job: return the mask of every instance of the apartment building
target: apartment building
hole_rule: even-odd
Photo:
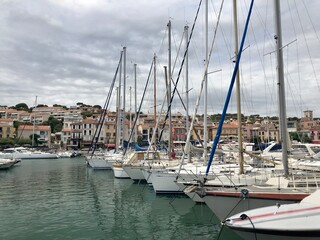
[[[51,147],[51,128],[50,126],[40,125],[34,125],[36,126],[30,125],[20,125],[18,128],[17,132],[17,136],[24,139],[30,139],[30,135],[31,136],[34,134],[40,136],[38,140],[41,144],[46,145],[49,147]]]
[[[16,132],[14,126],[13,121],[12,119],[0,118],[0,139],[12,139],[16,137]]]

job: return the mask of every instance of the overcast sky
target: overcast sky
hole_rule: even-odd
[[[185,24],[189,26],[189,35],[191,30],[199,3],[197,0],[137,0],[133,1],[97,0],[0,0],[0,80],[1,92],[0,105],[12,106],[21,103],[27,103],[29,107],[33,106],[37,95],[37,104],[59,104],[71,106],[79,102],[92,105],[97,104],[103,106],[116,70],[122,48],[126,45],[126,109],[133,108],[134,98],[134,90],[132,89],[131,106],[129,87],[134,85],[133,65],[137,63],[137,99],[139,103],[144,89],[154,53],[157,54],[157,105],[161,105],[165,94],[165,80],[163,66],[168,64],[168,37],[167,24],[170,19],[172,26],[172,62],[173,78],[175,82],[180,68],[185,42],[179,48]],[[320,89],[319,75],[320,63],[320,29],[318,14],[320,2],[316,0],[281,0],[285,81],[286,85],[287,115],[301,117],[304,110],[313,110],[316,117],[320,117],[319,93]],[[253,114],[270,115],[274,116],[278,114],[277,102],[275,40],[273,0],[256,1],[251,18],[240,68],[242,112],[246,115]],[[208,113],[221,113],[233,70],[234,36],[233,38],[232,0],[226,0],[223,6],[219,25],[209,66],[209,72],[215,72],[208,76]],[[190,114],[192,114],[198,96],[203,73],[205,56],[205,6],[203,1],[190,43],[189,54],[189,98]],[[212,44],[214,31],[216,27],[221,1],[209,0],[209,45]],[[240,41],[250,1],[246,0],[238,0],[238,28]],[[142,112],[152,112],[153,87],[150,82],[142,108]],[[181,95],[185,100],[186,86],[185,70],[182,70],[178,86]],[[184,113],[182,106],[175,96],[174,110]],[[228,112],[236,112],[235,96],[233,96]],[[116,92],[114,88],[110,108],[114,110]],[[204,111],[202,99],[199,113]]]

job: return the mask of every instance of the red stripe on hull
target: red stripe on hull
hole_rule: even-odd
[[[276,193],[256,192],[249,192],[247,196],[246,197],[249,198],[253,198],[270,199],[289,200],[296,201],[300,201],[311,194],[307,193]],[[241,198],[239,197],[244,197],[240,192],[208,192],[210,191],[206,192],[206,195],[220,196],[231,197],[236,197]]]

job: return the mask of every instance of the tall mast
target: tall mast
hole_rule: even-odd
[[[119,110],[120,112],[119,103],[119,99],[120,101],[119,94],[119,89],[121,88],[117,87],[116,88],[116,94],[117,92],[116,101],[116,106],[117,118],[115,119],[117,119],[116,123],[117,121],[116,130],[116,138],[115,143],[116,145],[115,148],[117,152],[119,148],[119,121],[120,123],[119,116]]]
[[[168,106],[170,105],[171,95],[171,82],[172,78],[171,63],[171,22],[170,20],[167,26],[168,28],[168,75],[169,73],[168,80],[168,95],[169,93],[168,100]],[[168,145],[169,153],[169,159],[171,159],[172,147],[172,127],[171,122],[172,120],[171,111],[172,113],[171,108],[170,106],[169,115],[169,125],[168,123],[169,131],[169,140]]]
[[[130,97],[129,102],[129,135],[131,135],[132,127],[132,117],[131,113],[132,109],[131,110],[132,102],[132,98],[131,100],[132,93],[132,89],[130,85],[129,90],[129,99]]]
[[[278,84],[279,104],[279,110],[280,114],[279,118],[280,126],[280,140],[282,147],[282,159],[284,170],[284,176],[287,177],[289,176],[288,163],[288,149],[287,128],[287,124],[285,96],[285,85],[284,81],[283,62],[282,39],[281,17],[280,15],[281,11],[280,6],[280,0],[275,0],[274,3],[276,30],[275,41],[276,39],[276,48],[278,68],[278,79],[277,86]]]
[[[117,145],[116,150],[120,150],[117,148],[119,148],[121,135],[121,88],[122,70],[122,59],[123,51],[121,51],[121,58],[119,68],[119,85],[117,91],[117,125],[116,142],[117,142],[116,147]]]
[[[136,72],[137,64],[134,64],[134,90],[135,88],[134,92],[135,96],[134,97],[134,104],[135,114],[135,118],[137,118],[138,114],[137,113],[137,79]],[[138,123],[136,119],[136,122],[136,123],[134,127],[134,140],[136,144],[137,142],[137,125]]]
[[[189,36],[188,31],[189,27],[187,25],[184,27],[185,33],[185,41],[187,54],[186,52],[185,66],[185,70],[186,88],[186,139],[187,137],[187,133],[189,130],[189,97],[188,74],[188,40]],[[190,150],[189,148],[188,158],[188,162],[192,161],[191,160],[191,157]]]
[[[123,56],[124,54],[123,62],[123,66],[124,70],[123,73],[123,108],[121,116],[121,124],[122,142],[122,149],[124,149],[124,140],[125,134],[124,136],[125,130],[125,117],[126,97],[126,47],[123,47]],[[121,74],[120,75],[121,77]]]
[[[243,174],[244,172],[243,148],[242,133],[242,127],[241,108],[241,104],[240,85],[240,77],[239,70],[238,68],[236,75],[236,90],[237,106],[237,110],[238,130],[238,134],[239,154],[239,162],[240,170],[239,174]],[[234,34],[235,54],[235,59],[237,58],[238,52],[238,35],[237,16],[237,5],[236,0],[233,0],[233,6],[234,26]]]
[[[207,68],[205,73],[204,92],[204,126],[203,137],[204,145],[203,143],[204,150],[203,157],[205,163],[207,160],[207,85],[208,87],[207,80]],[[208,59],[208,0],[206,0],[205,9],[205,62],[207,65]]]
[[[154,127],[153,134],[156,134],[157,119],[156,106],[156,54],[154,54]],[[156,145],[156,139],[154,136],[154,148]]]

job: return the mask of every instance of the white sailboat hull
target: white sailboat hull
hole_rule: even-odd
[[[240,190],[230,189],[221,189],[223,190],[211,191],[207,191],[206,194],[203,198],[204,201],[207,205],[213,212],[217,216],[220,221],[224,221],[227,217],[235,214],[242,211],[246,211],[251,209],[281,204],[295,203],[298,202],[305,197],[309,195],[308,193],[302,193],[291,191],[287,191],[283,189],[277,192],[270,191],[250,192],[244,197]]]
[[[114,162],[116,161],[108,161],[103,157],[92,157],[94,158],[89,158],[88,157],[87,162],[89,166],[90,167],[94,169],[101,170],[111,170],[112,168],[112,164],[116,163]]]
[[[139,166],[124,165],[123,168],[123,169],[132,180],[137,181],[145,180],[144,176],[142,172],[143,167]]]
[[[114,173],[114,177],[117,178],[123,179],[127,179],[131,178],[129,176],[124,170],[122,166],[122,164],[113,164],[112,167],[112,169]]]
[[[175,183],[177,175],[178,174],[154,170],[153,172],[152,170],[151,176],[150,176],[153,188],[156,193],[183,193],[183,189],[182,189]]]
[[[144,176],[144,179],[147,181],[148,185],[152,186],[151,175],[151,171],[148,169],[143,169],[142,172]]]
[[[187,185],[183,182],[176,182],[177,185],[183,190],[184,194],[185,194],[191,199],[195,202],[198,203],[204,203],[203,197],[202,199],[194,190],[198,187],[194,185]]]
[[[301,201],[301,203],[293,204],[280,205],[260,208],[236,214],[225,221],[226,226],[233,230],[244,239],[281,240],[289,240],[320,239],[320,229],[319,225],[320,217],[320,208],[319,201],[320,191],[319,191],[312,194]]]

